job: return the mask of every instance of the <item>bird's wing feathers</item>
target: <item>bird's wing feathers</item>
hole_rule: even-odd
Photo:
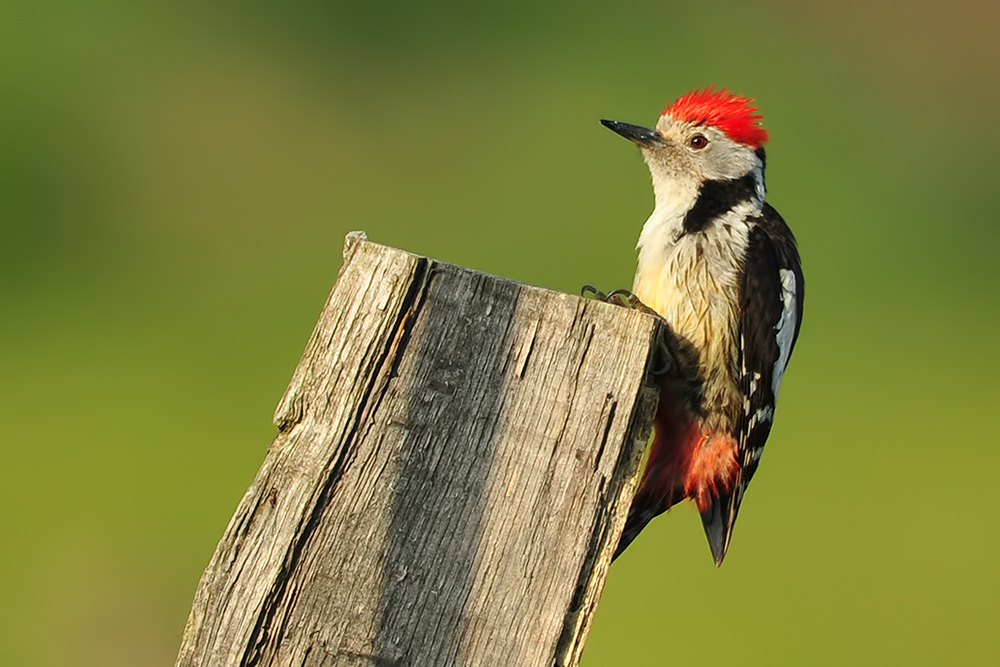
[[[804,283],[798,253],[792,236],[779,214],[766,203],[749,234],[743,283],[741,287],[741,391],[744,397],[744,404],[736,435],[742,467],[742,486],[748,484],[757,467],[762,449],[770,431],[774,415],[774,408],[782,376],[797,338],[802,318]]]

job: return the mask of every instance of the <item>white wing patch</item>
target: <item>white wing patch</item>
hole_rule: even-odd
[[[747,429],[750,433],[761,421],[773,422],[774,412],[773,407],[766,407],[759,409],[751,418]]]
[[[783,310],[780,318],[776,326],[776,340],[779,351],[779,356],[775,363],[772,376],[772,391],[776,401],[782,377],[790,356],[796,325],[797,314],[796,309],[796,281],[794,271],[782,268],[779,273],[781,278]]]

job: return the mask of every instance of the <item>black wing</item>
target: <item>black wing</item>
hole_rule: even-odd
[[[756,470],[760,455],[771,428],[780,380],[798,336],[802,319],[804,295],[804,280],[794,237],[781,216],[766,202],[749,235],[743,283],[741,287],[741,390],[744,397],[744,404],[736,435],[742,467],[740,496]]]

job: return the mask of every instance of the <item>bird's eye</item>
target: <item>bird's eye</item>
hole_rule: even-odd
[[[690,139],[689,144],[692,148],[697,149],[701,149],[707,146],[708,140],[704,135],[700,134],[696,134]]]

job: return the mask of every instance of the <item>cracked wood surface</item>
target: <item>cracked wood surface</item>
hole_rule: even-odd
[[[277,434],[256,477],[242,499],[198,586],[175,665],[417,666],[576,665],[630,503],[657,396],[649,375],[661,324],[642,313],[521,284],[371,243],[354,233],[345,242],[344,265],[275,416]]]

